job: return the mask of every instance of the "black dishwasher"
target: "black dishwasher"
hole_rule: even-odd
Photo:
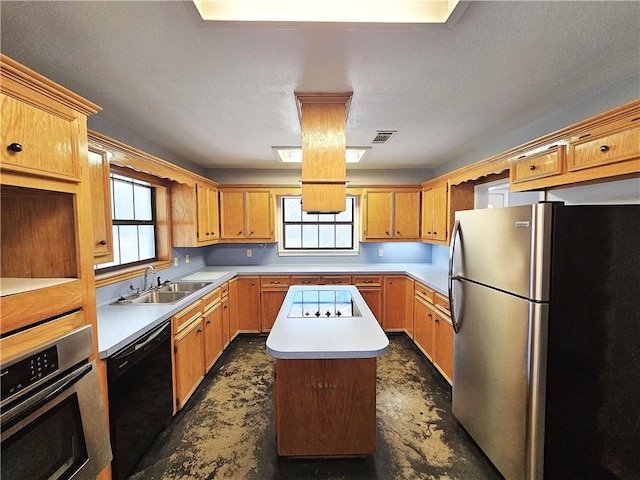
[[[113,453],[112,478],[116,480],[124,479],[132,470],[158,434],[172,418],[173,404],[171,350],[171,325],[168,321],[142,336],[107,359],[107,371],[111,444]]]

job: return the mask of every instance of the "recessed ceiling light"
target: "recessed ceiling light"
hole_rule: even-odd
[[[465,10],[467,2],[455,0],[301,0],[192,0],[203,20],[208,21],[290,22],[337,22],[360,23],[446,23],[450,17],[455,19],[454,10]]]
[[[302,147],[272,147],[277,159],[283,163],[302,163]],[[358,163],[362,161],[362,159],[370,148],[371,147],[346,147],[345,158],[346,163]]]

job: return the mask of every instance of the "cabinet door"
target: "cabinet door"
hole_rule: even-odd
[[[433,220],[433,240],[448,241],[447,222],[447,212],[448,208],[447,189],[447,185],[444,183],[434,187],[433,192],[434,197]]]
[[[244,239],[245,235],[244,224],[245,226],[244,214],[244,192],[240,191],[220,191],[220,222],[221,230],[220,234],[222,239]]]
[[[217,304],[204,313],[204,350],[205,372],[209,371],[223,350],[223,313],[222,302]]]
[[[196,188],[197,214],[197,236],[198,242],[208,242],[210,234],[209,227],[209,207],[208,188],[201,185],[197,185]]]
[[[413,320],[414,328],[414,334],[413,338],[416,345],[424,351],[426,342],[427,312],[427,305],[425,301],[417,295],[414,298],[414,307],[413,311],[414,321]]]
[[[434,192],[433,188],[422,191],[422,239],[433,239],[434,219]]]
[[[381,287],[358,287],[358,289],[363,298],[371,310],[378,322],[382,325],[382,291]]]
[[[229,297],[227,296],[222,298],[221,302],[222,308],[222,349],[226,348],[229,344],[231,339],[230,316],[229,301]]]
[[[382,324],[385,331],[403,331],[404,329],[406,311],[405,300],[406,281],[404,275],[399,275],[395,276],[385,276],[383,283],[383,311]]]
[[[263,289],[260,294],[261,298],[261,305],[260,309],[261,323],[260,328],[261,332],[268,332],[271,330],[282,305],[287,292],[288,287],[283,288]]]
[[[91,204],[93,233],[94,263],[105,263],[113,261],[113,241],[111,207],[110,180],[110,170],[106,152],[90,149],[88,153],[89,172],[91,195]]]
[[[452,382],[453,372],[453,327],[445,317],[436,313],[435,320],[435,360],[441,371],[450,383]]]
[[[274,236],[273,231],[272,196],[270,191],[252,191],[246,192],[246,223],[247,227],[246,232],[246,237],[250,239],[261,240],[273,240]]]
[[[394,192],[394,202],[393,217],[394,227],[393,236],[397,239],[416,240],[420,238],[420,192]]]
[[[387,240],[393,237],[392,212],[393,193],[389,191],[379,192],[374,192],[368,191],[365,196],[364,221],[364,238],[368,240],[375,239],[380,239]]]
[[[238,298],[243,300],[238,302],[238,331],[243,332],[260,333],[260,280],[258,276],[243,276],[238,278],[237,282]]]
[[[219,207],[218,192],[217,188],[208,188],[208,223],[210,235],[210,240],[218,240],[220,236],[219,225]]]
[[[432,362],[434,361],[435,339],[434,337],[435,313],[431,305],[423,299],[417,296],[414,305],[414,326],[415,330],[414,337],[415,342]]]
[[[177,409],[181,409],[204,377],[204,347],[203,322],[201,316],[179,332],[181,333],[174,338],[175,382],[175,397]]]
[[[79,142],[78,135],[81,130],[78,119],[78,114],[68,107],[47,100],[47,109],[37,107],[35,102],[25,102],[4,94],[0,94],[1,110],[0,120],[4,145],[1,152],[2,167],[34,174],[79,181],[80,177],[80,161],[78,147]],[[3,77],[3,83],[11,84],[12,81]],[[39,98],[37,102],[44,101]]]
[[[238,282],[237,277],[229,281],[229,288],[228,307],[229,313],[230,335],[230,339],[233,339],[237,334],[239,329],[238,320]]]
[[[219,238],[218,227],[218,196],[217,189],[201,184],[196,185],[197,209],[197,232],[198,242],[209,243]]]

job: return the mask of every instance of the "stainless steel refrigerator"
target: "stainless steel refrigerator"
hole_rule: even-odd
[[[534,205],[457,212],[450,250],[449,295],[455,331],[452,406],[453,414],[506,479],[575,479],[640,478],[640,205],[565,206],[557,203],[542,203]]]

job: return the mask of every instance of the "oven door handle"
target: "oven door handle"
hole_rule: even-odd
[[[93,363],[89,363],[65,376],[39,391],[32,396],[23,401],[19,401],[15,406],[0,415],[0,423],[3,431],[25,418],[33,412],[39,409],[53,398],[59,395],[79,381],[93,369]]]

